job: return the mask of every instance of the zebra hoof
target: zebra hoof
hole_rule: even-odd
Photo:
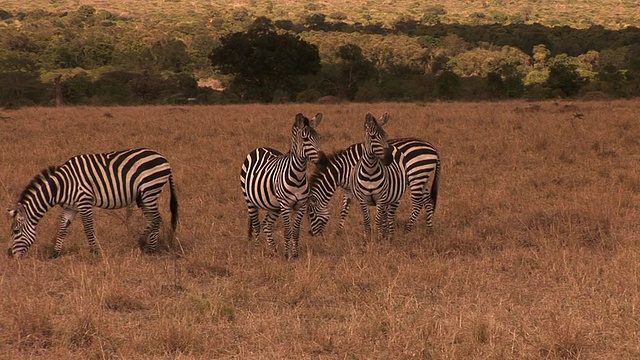
[[[61,251],[53,251],[50,256],[50,259],[55,259],[61,256]]]
[[[141,249],[142,253],[146,254],[147,255],[151,255],[155,253],[155,247],[145,246],[144,245]]]

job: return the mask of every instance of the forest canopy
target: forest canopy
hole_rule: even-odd
[[[253,6],[189,12],[187,3],[174,1],[159,15],[152,12],[135,14],[87,5],[63,11],[57,1],[44,8],[0,7],[0,106],[51,105],[57,100],[67,104],[108,104],[265,102],[314,101],[327,96],[353,101],[428,101],[438,99],[478,100],[527,97],[536,98],[591,96],[604,97],[632,97],[640,95],[640,28],[625,24],[638,19],[613,17],[610,24],[563,24],[556,20],[547,25],[538,15],[496,14],[491,1],[486,11],[470,13],[459,21],[447,6],[430,6],[380,21],[360,13],[348,13],[316,6],[292,7],[287,17],[274,3],[257,3]]]

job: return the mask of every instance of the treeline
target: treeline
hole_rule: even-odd
[[[443,9],[436,8],[419,19],[401,17],[393,25],[348,23],[338,14],[313,14],[300,22],[251,16],[240,9],[233,12],[231,18],[180,22],[171,28],[159,27],[149,20],[121,16],[89,6],[81,6],[75,11],[53,13],[42,10],[12,13],[0,8],[0,106],[53,105],[57,100],[67,104],[123,105],[195,102],[199,103],[316,101],[327,96],[353,101],[427,101],[437,99],[477,100],[511,98],[536,98],[589,96],[610,97],[634,97],[640,95],[640,29],[631,26],[621,30],[609,30],[599,26],[582,29],[525,24],[517,19],[505,19],[509,24],[464,25],[438,23]],[[220,84],[214,88],[208,86],[213,78]]]

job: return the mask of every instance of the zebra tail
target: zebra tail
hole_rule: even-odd
[[[170,187],[170,201],[171,219],[172,227],[174,231],[176,230],[178,219],[178,202],[176,194],[174,182],[173,175],[170,175],[169,181]]]
[[[433,208],[434,213],[436,209],[439,185],[439,181],[441,169],[441,164],[440,159],[437,159],[436,167],[435,169],[434,180],[432,184],[430,194],[432,202]]]

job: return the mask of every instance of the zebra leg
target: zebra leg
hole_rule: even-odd
[[[426,214],[427,224],[428,227],[433,227],[433,223],[434,211],[433,201],[429,193],[427,192],[424,197],[424,206],[426,210]]]
[[[300,234],[301,223],[303,216],[306,212],[306,209],[300,209],[296,210],[293,218],[293,224],[292,222],[293,228],[291,229],[292,235],[292,257],[297,258],[299,254],[298,253],[299,236]]]
[[[418,217],[424,204],[424,199],[423,195],[422,190],[417,194],[411,193],[412,208],[412,212],[410,217],[404,228],[405,232],[410,232],[413,228]]]
[[[269,211],[266,215],[263,221],[263,226],[266,237],[271,254],[274,255],[277,253],[276,243],[273,237],[273,226],[279,216],[279,212]]]
[[[378,241],[387,238],[387,234],[388,230],[387,227],[388,223],[387,218],[387,205],[379,205],[375,208],[377,208],[376,220],[377,230],[378,228],[377,239]]]
[[[55,241],[54,250],[51,256],[52,258],[56,258],[60,256],[63,242],[68,233],[68,230],[71,224],[77,213],[77,211],[67,208],[65,208],[62,215],[57,235]]]
[[[388,229],[388,234],[389,240],[393,240],[395,228],[396,216],[397,210],[400,204],[399,200],[398,202],[391,203],[388,207],[387,213]]]
[[[351,196],[345,193],[343,197],[342,209],[341,209],[339,225],[338,230],[340,231],[344,231],[345,223],[346,223],[346,219],[348,215],[351,201]]]
[[[255,247],[260,245],[259,241],[260,231],[259,208],[254,205],[250,203],[247,203],[248,208],[249,220],[248,227],[249,225],[248,234],[248,240],[253,240]]]
[[[141,244],[142,252],[149,254],[155,252],[159,233],[159,229],[162,222],[161,216],[159,211],[157,207],[157,204],[154,199],[154,202],[150,204],[146,204],[141,207],[143,213],[148,222],[146,231],[144,232],[147,234],[146,239],[146,243]]]
[[[100,252],[100,248],[96,239],[95,234],[93,215],[91,206],[90,206],[79,209],[79,211],[84,230],[90,249],[91,253],[98,255]]]
[[[363,213],[364,223],[364,240],[365,244],[371,241],[371,221],[369,207],[365,202],[361,202],[360,205]]]
[[[287,260],[289,257],[290,244],[292,236],[291,215],[291,209],[283,209],[281,210],[283,219],[284,227],[284,255]]]

